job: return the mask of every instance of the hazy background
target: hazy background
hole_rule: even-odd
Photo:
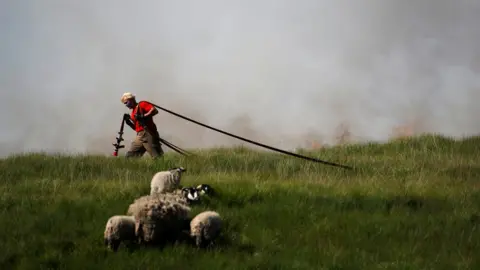
[[[0,81],[2,126],[0,130],[0,156],[23,151],[97,152],[111,154],[122,116],[127,110],[119,100],[124,91],[134,92],[140,100],[149,100],[176,112],[225,130],[281,148],[308,147],[315,141],[322,144],[335,144],[343,126],[347,128],[353,141],[388,140],[399,126],[407,126],[411,132],[434,132],[457,137],[480,133],[480,1],[466,0],[391,1],[263,0],[198,1],[188,0],[164,1],[81,0],[0,0]],[[243,143],[161,111],[156,120],[161,136],[182,147],[205,147]],[[135,133],[127,127],[125,136],[127,148]]]

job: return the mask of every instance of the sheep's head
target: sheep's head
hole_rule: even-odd
[[[214,190],[210,185],[206,184],[201,184],[197,186],[196,189],[199,193],[203,195],[203,194],[210,195],[214,195]]]
[[[174,167],[176,168],[171,168],[170,171],[184,172],[187,170],[183,167]]]
[[[181,193],[182,191],[182,194],[190,203],[198,201],[200,198],[198,192],[195,188],[191,187],[184,187],[186,188],[182,188]]]

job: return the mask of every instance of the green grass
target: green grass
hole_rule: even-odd
[[[480,137],[456,141],[436,136],[424,136],[419,138],[399,140],[386,144],[349,145],[301,153],[325,160],[355,166],[354,172],[269,152],[257,152],[242,148],[196,151],[197,157],[185,158],[173,153],[156,162],[148,158],[127,161],[123,158],[91,156],[70,156],[38,154],[19,155],[0,160],[0,259],[1,269],[278,269],[480,269],[480,232],[476,217],[480,207]],[[218,190],[220,195],[192,208],[194,214],[209,208],[218,211],[227,222],[223,237],[230,242],[213,250],[201,251],[183,244],[169,246],[162,250],[142,249],[130,252],[122,247],[115,254],[103,246],[103,232],[106,220],[114,214],[124,214],[134,199],[148,193],[150,180],[155,172],[175,166],[185,166],[187,170],[182,181],[184,186],[208,183]]]

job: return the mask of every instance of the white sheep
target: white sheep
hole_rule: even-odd
[[[130,206],[127,212],[135,217],[135,236],[142,242],[148,244],[159,244],[163,243],[167,240],[174,238],[180,233],[185,223],[188,219],[188,216],[190,209],[184,202],[178,199],[179,197],[172,194],[155,194],[143,196],[135,200]]]
[[[218,213],[214,211],[205,211],[200,213],[193,218],[190,223],[190,235],[195,241],[196,247],[204,247],[212,243],[219,235],[223,225],[222,219]]]
[[[105,229],[104,234],[104,243],[106,246],[114,251],[117,251],[120,244],[124,242],[128,245],[133,243],[136,239],[135,232],[135,219],[133,216],[119,215],[114,215],[108,219]]]
[[[182,167],[178,167],[165,171],[161,171],[156,173],[152,178],[150,186],[151,190],[150,194],[152,195],[155,193],[165,193],[172,192],[176,189],[180,188],[180,184],[182,173],[186,171],[186,169]]]
[[[154,198],[161,200],[168,201],[181,204],[186,206],[190,206],[191,201],[192,200],[188,199],[187,192],[182,189],[177,189],[170,193],[156,193],[149,195],[142,196],[134,200],[134,201],[129,207],[126,214],[134,216],[134,213],[140,211],[138,207],[143,207],[143,205],[150,201]]]

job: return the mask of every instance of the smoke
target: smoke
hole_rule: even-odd
[[[480,32],[476,29],[480,23],[480,2],[471,0],[365,1],[288,0],[265,1],[240,0],[236,1],[123,1],[7,0],[0,3],[0,76],[2,127],[0,131],[0,155],[23,151],[100,152],[110,154],[120,125],[122,114],[129,111],[119,102],[123,92],[133,92],[141,100],[148,100],[179,113],[233,133],[286,149],[304,145],[310,139],[327,144],[337,143],[340,125],[347,129],[352,141],[383,141],[391,138],[393,128],[404,125],[411,127],[416,133],[427,132],[456,137],[474,135],[480,133],[480,105]],[[242,143],[161,111],[156,120],[161,136],[182,147],[206,147]],[[125,136],[127,147],[135,133],[127,127]]]

